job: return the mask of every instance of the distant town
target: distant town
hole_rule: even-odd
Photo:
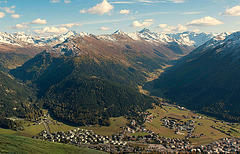
[[[162,120],[164,126],[169,129],[175,130],[175,134],[181,135],[185,135],[184,139],[174,138],[168,138],[160,136],[154,132],[145,128],[143,125],[141,125],[137,119],[133,119],[130,121],[128,126],[122,128],[122,132],[117,132],[112,135],[102,136],[104,135],[97,135],[94,131],[87,129],[83,129],[77,128],[66,132],[60,131],[51,133],[49,129],[48,124],[57,124],[52,121],[47,119],[48,118],[43,118],[39,121],[34,124],[36,125],[43,123],[46,130],[41,132],[36,136],[32,137],[34,138],[52,142],[56,142],[74,145],[79,147],[83,147],[90,148],[102,151],[114,153],[136,153],[168,152],[172,153],[179,152],[215,153],[240,153],[240,138],[228,137],[230,138],[223,138],[220,140],[213,143],[197,146],[192,145],[189,139],[204,136],[204,134],[200,134],[200,136],[193,135],[195,128],[195,124],[202,125],[202,123],[196,123],[193,119],[204,119],[204,116],[191,116],[193,117],[184,116],[185,119],[191,119],[184,122],[177,118],[165,117]],[[152,113],[146,112],[142,113],[138,112],[139,116],[144,115],[144,123],[149,123],[156,118]],[[181,110],[186,110],[185,108],[178,106],[173,106]],[[135,133],[140,133],[140,135],[132,135]],[[48,113],[45,117],[49,117]]]

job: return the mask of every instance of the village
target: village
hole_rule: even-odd
[[[156,117],[152,114],[148,112],[141,113],[136,111],[137,116],[142,118],[132,118],[127,126],[122,127],[122,131],[114,133],[113,135],[97,135],[94,131],[86,129],[82,129],[78,128],[65,132],[61,131],[51,133],[49,129],[48,124],[59,124],[52,121],[48,119],[49,115],[48,114],[43,118],[39,121],[35,123],[37,125],[43,123],[46,129],[33,138],[53,142],[64,143],[74,145],[79,147],[83,147],[90,148],[102,151],[116,153],[135,153],[168,152],[172,153],[177,152],[202,152],[206,153],[219,152],[229,153],[234,152],[240,152],[240,146],[239,148],[240,139],[236,138],[225,138],[217,142],[210,144],[206,145],[196,146],[192,145],[189,139],[191,138],[200,137],[193,134],[195,128],[195,124],[200,125],[202,123],[196,123],[194,119],[203,119],[205,118],[200,116],[188,117],[183,118],[188,119],[186,123],[178,119],[170,117],[165,117],[161,120],[164,126],[170,129],[175,130],[175,134],[183,135],[187,136],[181,139],[177,138],[168,138],[160,136],[151,130],[146,129],[143,124],[152,122]],[[148,135],[134,135],[134,133],[143,133]]]
[[[172,152],[201,152],[208,153],[217,152],[215,153],[223,152],[225,153],[240,152],[240,138],[225,138],[217,142],[212,143],[207,145],[195,146],[191,145],[188,139],[173,139],[161,137],[153,132],[148,135],[142,136],[129,136],[124,134],[124,132],[119,133],[108,136],[103,136],[95,134],[92,130],[85,130],[77,128],[78,129],[71,130],[67,132],[56,132],[49,135],[46,130],[38,134],[40,135],[34,137],[34,138],[43,140],[47,141],[63,143],[70,144],[81,147],[86,147],[107,152],[114,152],[118,153],[129,152]]]

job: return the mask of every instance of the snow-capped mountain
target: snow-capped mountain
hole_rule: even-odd
[[[214,48],[222,44],[224,44],[224,43],[228,37],[233,33],[229,32],[225,32],[223,33],[222,33],[218,35],[217,35],[211,39],[206,42],[202,45],[194,50],[192,53],[193,54],[201,52],[204,52],[205,50],[209,50]]]
[[[137,40],[142,39],[152,43],[156,42],[159,43],[166,43],[175,42],[177,41],[167,35],[162,33],[157,33],[153,32],[148,29],[144,28],[146,29],[144,29],[138,32],[132,33],[127,34],[130,35],[128,36],[135,40]]]
[[[167,34],[168,36],[185,45],[189,46],[193,46],[198,47],[200,46],[217,35],[219,34],[209,33],[200,33],[190,32],[188,31],[186,32],[174,34]]]
[[[68,38],[72,36],[84,36],[89,34],[83,33],[78,33],[74,31],[70,31],[65,34],[60,35],[56,36],[55,35],[51,36],[36,36],[27,34],[23,32],[19,32],[17,33],[11,34],[0,32],[0,43],[8,44],[12,45],[23,46],[33,45],[34,46],[44,46],[48,45],[52,46],[62,42],[66,40]]]
[[[96,36],[100,39],[108,41],[117,41],[116,35],[118,35],[128,37],[134,40],[139,41],[143,40],[154,44],[158,43],[167,44],[172,43],[176,43],[181,46],[197,47],[203,44],[217,35],[218,34],[210,33],[200,33],[190,32],[186,32],[175,34],[168,34],[156,32],[153,32],[148,29],[144,28],[143,30],[137,32],[127,33],[119,30],[115,32],[111,35],[102,35]]]
[[[240,76],[239,70],[240,66],[240,32],[233,33],[223,33],[213,38],[186,56],[180,59],[173,67],[168,70],[160,77],[155,86],[165,92],[164,95],[173,100],[192,109],[227,120],[240,121],[240,111],[239,113],[240,106],[239,102],[240,102],[239,94],[240,88],[240,84],[239,80]]]
[[[167,34],[155,32],[150,31],[150,30],[146,28],[142,30],[137,32],[129,33],[124,32],[119,30],[109,35],[100,35],[96,36],[92,34],[83,33],[78,33],[74,31],[70,31],[65,34],[60,35],[46,36],[36,36],[27,34],[23,32],[19,32],[17,33],[11,34],[0,32],[0,43],[1,43],[20,46],[26,46],[30,45],[37,46],[55,46],[56,44],[64,42],[67,39],[74,36],[81,37],[87,36],[89,37],[93,36],[101,40],[103,40],[113,42],[117,42],[120,38],[120,40],[124,40],[131,39],[135,41],[146,41],[153,44],[174,44],[172,43],[177,44],[180,46],[186,46],[195,48],[203,44],[215,36],[216,36],[216,34],[210,33],[211,34],[203,33],[187,32],[175,34]]]

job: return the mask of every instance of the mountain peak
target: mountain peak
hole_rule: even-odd
[[[125,35],[126,33],[120,30],[118,30],[113,33],[114,34],[121,35]]]
[[[138,33],[150,33],[151,31],[149,29],[145,28]]]
[[[71,31],[66,32],[68,33],[62,34],[65,36],[69,36],[80,35],[75,31],[69,30]]]

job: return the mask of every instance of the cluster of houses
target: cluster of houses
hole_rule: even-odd
[[[168,128],[171,129],[177,130],[175,132],[175,133],[181,135],[186,135],[186,134],[182,132],[186,132],[188,137],[192,136],[195,128],[194,126],[194,122],[196,121],[192,120],[188,120],[188,122],[184,122],[179,120],[179,119],[168,117],[166,117],[162,119],[163,125]]]
[[[127,143],[123,141],[123,136],[121,135],[115,136],[117,135],[109,136],[103,136],[95,134],[92,130],[87,130],[76,128],[78,129],[71,130],[67,132],[62,132],[64,131],[58,132],[56,132],[49,134],[45,131],[41,132],[38,136],[34,137],[38,139],[47,140],[53,142],[68,143],[78,145],[78,144],[89,145],[103,144],[120,145],[126,145]]]
[[[195,128],[195,119],[202,119],[205,117],[197,116],[187,116],[183,117],[188,119],[185,122],[175,118],[170,117],[166,117],[161,120],[164,126],[170,129],[174,129],[176,134],[184,135],[185,137],[183,139],[173,138],[174,139],[162,137],[152,131],[145,128],[143,124],[147,122],[152,122],[152,120],[156,118],[154,115],[148,112],[138,112],[139,118],[131,119],[127,127],[122,127],[122,131],[116,133],[112,135],[104,136],[95,134],[92,130],[82,129],[78,128],[65,132],[62,131],[58,132],[50,133],[46,131],[43,131],[33,138],[54,142],[70,144],[81,147],[85,147],[103,151],[111,153],[149,153],[156,152],[163,153],[167,152],[172,153],[233,153],[240,153],[240,139],[234,138],[225,138],[217,142],[206,145],[199,146],[195,146],[191,145],[189,139],[194,137],[193,133]],[[47,117],[39,121],[48,124],[54,124],[52,120],[49,121]],[[139,133],[137,132],[141,132],[148,135],[134,135],[134,133]],[[185,110],[185,107],[180,109]],[[198,125],[202,125],[199,122]]]
[[[122,153],[136,153],[167,152],[173,153],[178,152],[197,152],[210,153],[214,152],[219,153],[227,153],[240,152],[240,139],[234,138],[227,138],[223,139],[218,142],[212,143],[208,145],[202,146],[192,146],[188,138],[181,139],[175,138],[172,139],[159,136],[159,135],[151,131],[147,130],[142,127],[140,129],[148,134],[143,136],[139,135],[135,136],[131,134],[132,129],[128,127],[124,127],[123,131],[108,136],[104,136],[95,134],[92,130],[88,130],[76,128],[76,129],[65,132],[62,131],[49,134],[45,131],[42,132],[37,136],[33,138],[45,140],[53,142],[65,143],[75,145],[81,147],[85,147],[103,151],[107,152]]]
[[[240,138],[224,138],[219,141],[217,141],[213,143],[207,145],[203,145],[195,147],[191,149],[191,152],[206,153],[240,153]]]
[[[156,144],[160,145],[161,144],[163,148],[165,151],[181,149],[181,150],[189,148],[191,146],[189,141],[184,139],[183,140],[179,139],[174,139],[164,138],[157,135],[152,132],[148,135],[142,136],[135,136],[123,134],[126,133],[125,131],[115,134],[108,136],[103,136],[95,134],[92,130],[87,130],[76,128],[78,129],[71,130],[67,132],[57,132],[50,134],[49,135],[46,131],[42,131],[39,135],[34,137],[34,138],[53,142],[65,143],[75,145],[81,147],[86,147],[104,151],[108,152],[112,152],[113,151],[118,153],[125,152],[136,152],[157,151],[157,149],[151,148],[147,148],[139,146],[135,146],[139,144],[141,145]]]

